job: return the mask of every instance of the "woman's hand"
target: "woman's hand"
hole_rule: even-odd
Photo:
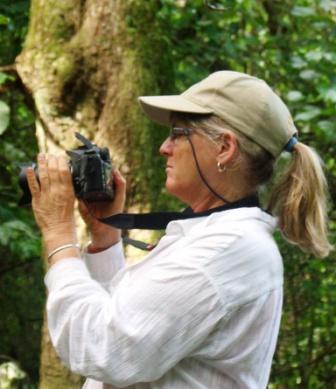
[[[88,226],[91,236],[91,246],[89,247],[89,251],[101,251],[115,244],[120,240],[121,236],[120,230],[111,227],[97,220],[97,218],[102,218],[123,212],[125,203],[126,183],[125,179],[121,175],[119,171],[116,168],[113,172],[113,181],[115,184],[115,196],[112,202],[102,202],[88,203],[83,201],[79,201],[79,210],[83,219]]]
[[[67,156],[61,156],[58,157],[51,155],[47,157],[41,153],[38,157],[38,167],[39,183],[32,167],[27,169],[27,180],[32,196],[32,206],[36,221],[42,233],[45,242],[47,253],[53,250],[58,246],[70,243],[76,243],[76,236],[74,216],[74,210],[75,196]]]

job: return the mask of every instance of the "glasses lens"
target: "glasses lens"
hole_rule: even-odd
[[[173,140],[180,136],[189,136],[191,132],[191,130],[187,128],[172,127],[170,130],[170,139]]]
[[[176,129],[172,128],[170,130],[169,138],[172,140],[176,139],[176,135],[174,130]]]

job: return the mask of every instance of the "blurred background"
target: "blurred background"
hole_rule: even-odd
[[[336,2],[331,0],[239,0],[235,1],[167,0],[10,0],[0,0],[0,388],[79,388],[82,380],[67,371],[54,354],[44,326],[45,292],[43,282],[45,264],[41,258],[41,242],[31,211],[17,206],[20,193],[17,180],[21,163],[35,160],[38,151],[57,152],[74,146],[73,130],[78,130],[100,145],[111,149],[114,162],[128,179],[128,211],[179,209],[182,205],[168,197],[163,189],[164,177],[163,162],[158,154],[158,147],[168,132],[148,121],[140,111],[136,96],[179,93],[211,72],[224,69],[246,72],[264,79],[278,92],[290,108],[300,133],[300,140],[315,148],[323,158],[330,188],[330,202],[329,206],[331,239],[335,244],[336,141]],[[269,388],[336,388],[336,276],[335,253],[323,260],[304,254],[277,237],[285,264],[285,290],[284,313]],[[85,229],[79,225],[82,242],[86,239]],[[262,189],[262,198],[267,200],[267,188]],[[145,239],[154,239],[158,236],[146,235]],[[278,163],[286,165],[285,156]]]

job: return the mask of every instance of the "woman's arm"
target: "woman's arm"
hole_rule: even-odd
[[[203,273],[192,265],[191,258],[179,261],[161,263],[160,258],[155,258],[156,266],[147,266],[146,262],[121,270],[107,289],[93,281],[84,265],[79,261],[61,261],[51,268],[45,280],[49,290],[48,306],[49,329],[54,346],[64,362],[73,371],[100,381],[122,387],[139,382],[149,382],[157,380],[180,361],[191,354],[208,336],[222,317],[222,307],[215,290]]]
[[[32,168],[27,169],[27,177],[28,183],[32,196],[32,206],[36,221],[41,231],[47,256],[54,253],[49,259],[51,264],[53,264],[60,260],[70,257],[75,258],[80,258],[80,254],[77,246],[77,240],[74,213],[75,194],[73,188],[72,179],[68,163],[68,159],[64,156],[57,157],[52,155],[47,157],[43,154],[38,155],[38,163],[39,181],[38,181]],[[120,230],[114,229],[99,222],[96,217],[122,212],[124,206],[126,185],[124,180],[118,171],[114,171],[113,176],[116,187],[116,195],[114,201],[110,203],[100,203],[93,204],[87,207],[82,203],[80,209],[84,220],[87,224],[91,234],[92,244],[91,249],[95,248],[95,252],[103,250],[117,243],[120,239]]]

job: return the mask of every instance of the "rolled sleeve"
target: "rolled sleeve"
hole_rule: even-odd
[[[88,270],[92,278],[98,282],[104,284],[109,282],[114,276],[117,272],[125,266],[125,260],[123,246],[121,241],[106,250],[98,253],[92,254],[85,252],[83,254],[85,263]]]

